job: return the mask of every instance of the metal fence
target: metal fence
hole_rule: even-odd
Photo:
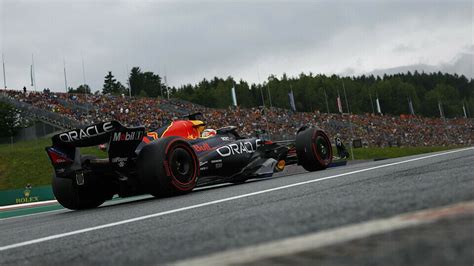
[[[26,115],[31,117],[54,125],[61,128],[70,129],[84,126],[80,122],[64,116],[60,114],[41,109],[26,103],[17,100],[3,94],[0,94],[0,101],[6,102],[19,109],[23,111]]]

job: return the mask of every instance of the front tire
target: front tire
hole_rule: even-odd
[[[180,137],[173,137],[160,139],[143,147],[137,159],[137,164],[138,176],[141,184],[146,191],[156,197],[167,197],[186,193],[191,191],[196,185],[197,179],[199,175],[199,161],[193,149],[190,144]]]
[[[308,171],[314,171],[321,170],[327,168],[332,161],[332,146],[330,140],[325,132],[318,128],[310,128],[303,131],[299,132],[296,138],[296,148],[298,160],[298,163],[303,166],[304,169]]]

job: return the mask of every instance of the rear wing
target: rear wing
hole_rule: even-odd
[[[48,155],[55,169],[57,175],[67,175],[69,172],[81,169],[81,157],[79,148],[82,147],[96,146],[102,144],[108,144],[108,152],[109,162],[118,170],[131,167],[132,159],[137,156],[135,151],[145,135],[145,127],[139,127],[129,128],[122,125],[117,121],[110,121],[91,125],[84,128],[80,128],[60,133],[52,137],[52,146],[45,148]]]

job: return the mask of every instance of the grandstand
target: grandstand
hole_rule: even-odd
[[[94,123],[110,120],[116,120],[128,126],[137,126],[142,125],[149,129],[154,129],[169,121],[188,113],[197,112],[202,112],[209,127],[218,128],[228,125],[236,125],[243,136],[253,135],[257,130],[265,130],[274,139],[286,139],[293,138],[296,131],[302,125],[320,126],[327,131],[330,136],[335,137],[338,133],[345,142],[355,139],[361,140],[363,146],[379,147],[394,146],[422,146],[473,145],[474,135],[474,123],[472,119],[460,118],[447,119],[412,116],[399,116],[365,114],[361,115],[357,114],[329,114],[317,112],[293,112],[289,110],[277,108],[253,108],[247,109],[241,108],[217,109],[209,108],[178,99],[144,98],[104,95],[92,95],[45,92],[24,92],[12,90],[1,90],[0,100],[7,102],[25,111],[27,115],[35,119],[49,123],[63,129],[75,128]]]

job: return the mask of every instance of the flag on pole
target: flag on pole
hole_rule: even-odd
[[[411,115],[415,115],[415,114],[412,101],[410,97],[408,98],[409,110]]]
[[[438,106],[440,114],[440,117],[443,118],[444,118],[444,113],[441,102],[439,100],[438,102]]]
[[[337,105],[339,113],[343,113],[342,105],[341,100],[339,95],[338,94],[337,101]]]
[[[377,112],[380,114],[382,114],[380,103],[378,97],[376,98],[376,102]]]
[[[30,72],[31,86],[35,85],[34,84],[33,71],[33,65],[30,65]]]
[[[236,96],[235,87],[233,86],[231,90],[231,93],[234,107],[235,106],[237,106],[237,100]]]
[[[5,66],[5,62],[3,53],[2,52],[2,57],[3,73],[4,85],[4,89],[8,88],[7,87],[6,82],[6,77]]]
[[[294,98],[293,91],[291,90],[288,94],[289,102],[291,109],[295,112],[296,112],[296,108]]]

